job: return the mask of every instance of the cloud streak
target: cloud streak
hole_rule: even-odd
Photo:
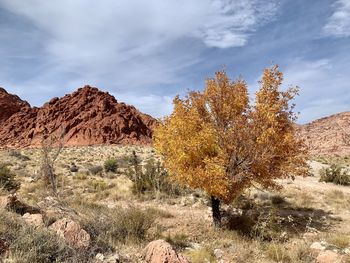
[[[334,9],[335,9],[333,13],[329,18],[326,25],[325,25],[323,29],[325,34],[329,36],[340,37],[349,37],[350,35],[350,0],[337,0],[334,5]]]

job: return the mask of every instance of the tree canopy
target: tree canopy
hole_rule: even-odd
[[[154,145],[156,149],[164,158],[164,163],[172,178],[181,183],[193,188],[203,189],[211,196],[227,203],[231,201],[245,189],[254,185],[258,185],[267,188],[278,188],[275,178],[289,178],[307,173],[306,152],[303,142],[296,136],[295,123],[297,116],[294,112],[294,104],[289,103],[298,93],[298,87],[291,87],[285,91],[280,90],[284,75],[279,70],[278,65],[264,70],[259,90],[255,93],[255,101],[251,103],[246,82],[240,78],[232,82],[224,70],[217,72],[214,78],[208,79],[203,92],[190,92],[183,100],[177,96],[174,100],[174,109],[171,115],[165,118],[154,132]]]

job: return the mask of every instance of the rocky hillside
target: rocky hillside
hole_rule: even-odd
[[[134,107],[119,102],[110,94],[89,86],[86,86],[73,93],[60,98],[54,98],[39,108],[33,107],[32,109],[27,103],[23,102],[24,107],[19,108],[21,100],[16,96],[17,100],[7,100],[8,102],[4,107],[8,113],[0,115],[3,121],[0,131],[0,146],[5,147],[18,147],[39,146],[44,134],[64,135],[63,139],[65,146],[97,145],[100,144],[149,144],[151,140],[153,126],[156,124],[156,120],[150,116],[140,112]],[[3,104],[0,99],[0,112],[3,112]]]
[[[299,126],[299,132],[300,136],[304,139],[309,149],[311,154],[322,155],[331,155],[335,154],[344,155],[350,155],[350,112],[343,112],[316,120],[308,124],[303,125]]]
[[[12,115],[17,112],[19,112],[21,109],[28,108],[31,106],[25,101],[21,100],[18,96],[11,94],[10,94],[4,89],[0,87],[0,121],[1,123],[7,119]]]

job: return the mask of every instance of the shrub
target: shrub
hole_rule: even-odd
[[[103,167],[98,165],[97,166],[93,166],[89,168],[89,172],[94,175],[101,174],[103,170]]]
[[[333,164],[328,168],[322,168],[320,171],[320,177],[319,181],[324,182],[331,182],[336,184],[345,185],[350,185],[350,174],[347,173],[347,171],[343,170],[341,166]]]
[[[188,240],[188,236],[184,234],[176,234],[173,236],[168,235],[165,239],[165,240],[178,250],[181,250],[186,248],[190,246],[190,242]]]
[[[127,174],[129,178],[133,181],[133,192],[137,194],[143,194],[147,192],[152,193],[164,193],[170,195],[178,195],[183,194],[186,190],[185,188],[181,187],[177,184],[171,182],[167,172],[160,162],[152,158],[148,160],[142,168],[140,161],[135,152],[133,152],[130,158],[130,167]]]
[[[44,262],[88,262],[86,256],[78,251],[74,250],[65,244],[64,240],[60,238],[55,234],[44,228],[35,228],[22,223],[17,216],[11,213],[3,211],[0,211],[0,237],[4,238],[10,245],[9,248],[9,255],[8,262]]]
[[[17,191],[20,187],[20,182],[19,182],[15,180],[15,176],[6,165],[0,164],[0,188],[2,188],[7,191]]]
[[[155,219],[155,215],[147,210],[143,210],[133,207],[124,209],[120,208],[109,209],[99,206],[90,206],[91,208],[90,214],[82,223],[84,228],[90,233],[95,250],[101,252],[109,252],[113,251],[115,246],[118,242],[123,243],[130,242],[134,242],[138,243],[145,240],[149,229],[154,225]]]
[[[16,150],[12,149],[9,152],[9,156],[11,156],[23,161],[27,161],[31,159],[28,156],[24,155],[20,152]]]
[[[116,159],[112,158],[108,159],[107,159],[104,164],[104,168],[106,172],[111,172],[116,173],[118,168],[118,161]]]

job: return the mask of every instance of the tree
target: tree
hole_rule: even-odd
[[[63,142],[64,134],[62,131],[59,136],[51,135],[47,135],[46,130],[41,142],[41,173],[43,177],[47,184],[51,186],[53,194],[57,195],[57,176],[54,169],[54,164],[61,152],[64,146]]]
[[[177,96],[174,100],[174,109],[171,115],[165,118],[156,129],[154,135],[154,145],[156,149],[163,157],[165,166],[168,170],[172,179],[191,187],[205,190],[211,198],[214,225],[221,226],[220,202],[229,203],[247,188],[257,185],[266,188],[277,188],[281,186],[274,179],[281,178],[292,178],[297,175],[303,175],[307,174],[306,151],[302,141],[297,138],[295,130],[296,115],[293,111],[295,104],[289,105],[290,101],[298,94],[298,88],[292,87],[285,91],[279,91],[283,77],[277,66],[265,70],[260,84],[260,88],[256,93],[256,99],[254,105],[250,102],[246,83],[241,79],[231,81],[223,70],[216,73],[214,78],[207,80],[205,90],[201,92],[190,92],[185,99],[181,99]]]

